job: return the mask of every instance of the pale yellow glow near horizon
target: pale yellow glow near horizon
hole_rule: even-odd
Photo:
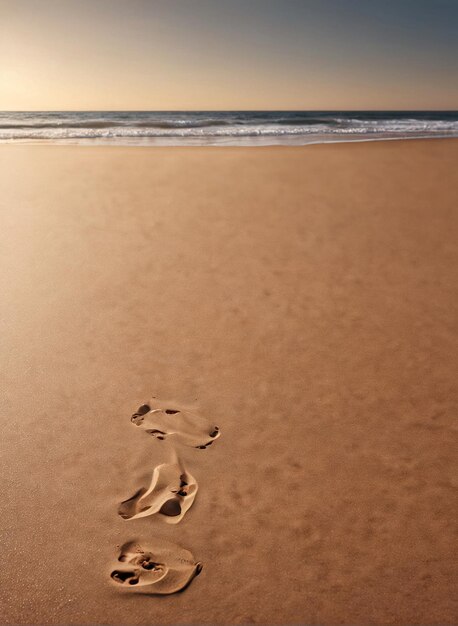
[[[384,57],[377,57],[384,49],[381,41],[375,49],[368,36],[354,45],[351,34],[320,16],[319,26],[305,19],[300,29],[280,12],[281,3],[268,22],[258,24],[263,14],[243,15],[243,5],[237,0],[224,3],[220,0],[171,1],[121,0],[14,0],[0,0],[0,110],[32,110],[303,109],[452,109],[458,106],[458,82],[449,79],[447,67],[428,72],[427,80],[422,80],[422,64],[414,59],[408,68],[402,56],[397,60],[388,48]],[[203,10],[197,16],[188,8],[192,5]],[[360,54],[365,45],[368,54]]]

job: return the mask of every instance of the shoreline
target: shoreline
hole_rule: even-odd
[[[442,135],[428,136],[420,135],[418,136],[388,136],[378,137],[368,136],[352,138],[344,137],[345,138],[320,139],[305,141],[301,139],[294,141],[269,143],[267,139],[263,138],[257,142],[249,143],[239,142],[232,143],[225,139],[215,142],[210,141],[193,143],[194,139],[180,140],[175,144],[173,139],[157,138],[152,141],[135,142],[100,139],[81,139],[77,140],[71,139],[24,139],[0,140],[0,145],[53,146],[98,147],[139,148],[192,148],[197,147],[202,148],[267,148],[290,147],[304,147],[310,145],[316,145],[382,142],[389,141],[404,141],[449,140],[458,139],[458,135]]]

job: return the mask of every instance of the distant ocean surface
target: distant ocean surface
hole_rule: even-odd
[[[148,145],[295,145],[339,141],[443,137],[458,137],[458,111],[446,112],[405,111],[401,112],[362,112],[354,111],[336,112],[273,111],[265,112],[246,111],[234,112],[98,112],[0,112],[0,143],[39,142],[91,144]]]

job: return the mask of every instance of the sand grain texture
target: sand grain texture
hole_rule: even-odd
[[[457,410],[457,182],[458,141],[433,140],[260,149],[0,146],[0,254],[2,395],[0,459],[2,548],[0,622],[4,624],[274,624],[457,623],[453,469]],[[179,525],[169,525],[152,516],[126,522],[116,512],[120,502],[150,480],[152,467],[171,462],[165,442],[149,437],[129,421],[133,410],[152,395],[195,405],[224,432],[220,440],[205,451],[182,447],[182,461],[199,483],[199,496]],[[159,598],[122,592],[110,579],[110,567],[125,542],[133,538],[141,542],[168,540],[189,550],[205,567],[185,593]]]

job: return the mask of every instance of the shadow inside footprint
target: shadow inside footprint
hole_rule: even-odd
[[[178,523],[193,504],[198,488],[195,478],[186,470],[178,460],[176,463],[162,464],[155,468],[149,488],[141,488],[130,498],[120,504],[118,512],[123,519],[129,520],[156,514],[163,516],[164,521],[173,524]]]
[[[221,434],[219,428],[196,412],[185,408],[170,408],[171,404],[154,399],[152,401],[139,407],[131,418],[132,423],[158,439],[164,439],[171,436],[177,441],[185,445],[197,448],[204,449],[213,443]]]
[[[202,564],[196,561],[190,552],[174,544],[163,542],[143,548],[139,543],[129,542],[122,546],[115,569],[110,574],[112,580],[119,585],[126,587],[148,587],[147,591],[154,594],[171,594],[185,589],[202,570]]]
[[[181,514],[181,507],[180,502],[176,499],[170,499],[163,504],[159,511],[163,515],[171,517],[175,517]]]

